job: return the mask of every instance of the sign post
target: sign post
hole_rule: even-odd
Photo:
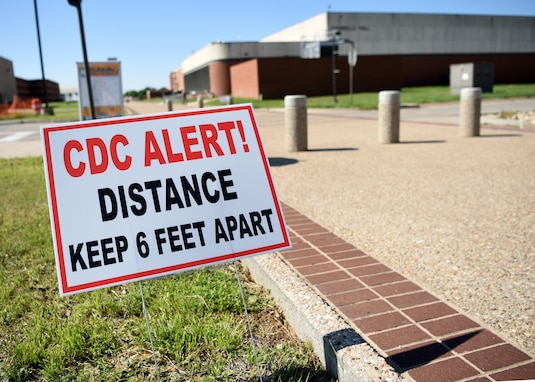
[[[90,121],[41,127],[45,171],[59,287],[62,296],[160,276],[291,247],[289,237],[251,105],[236,105],[224,107]]]

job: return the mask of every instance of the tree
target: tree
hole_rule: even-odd
[[[156,88],[152,87],[145,87],[144,89],[138,90],[131,90],[127,91],[124,95],[129,97],[133,97],[141,100],[146,99],[146,95],[148,91],[155,92],[160,92],[163,94],[169,93],[169,90],[165,87],[163,87],[157,90]]]

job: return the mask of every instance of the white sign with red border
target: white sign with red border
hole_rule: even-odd
[[[41,132],[47,188],[60,294],[66,295],[159,276],[291,247],[289,237],[251,105],[247,104],[195,110],[43,126]]]

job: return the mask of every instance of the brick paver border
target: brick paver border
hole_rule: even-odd
[[[532,357],[431,294],[416,284],[319,225],[293,208],[283,203],[283,209],[293,246],[291,250],[281,252],[282,258],[316,290],[334,308],[353,325],[356,331],[381,354],[396,371],[417,381],[499,381],[525,379],[535,379],[535,361]]]

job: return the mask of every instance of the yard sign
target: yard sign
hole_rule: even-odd
[[[60,294],[66,295],[159,276],[290,247],[289,237],[251,105],[237,105],[225,107],[43,126],[41,130],[47,188]]]

